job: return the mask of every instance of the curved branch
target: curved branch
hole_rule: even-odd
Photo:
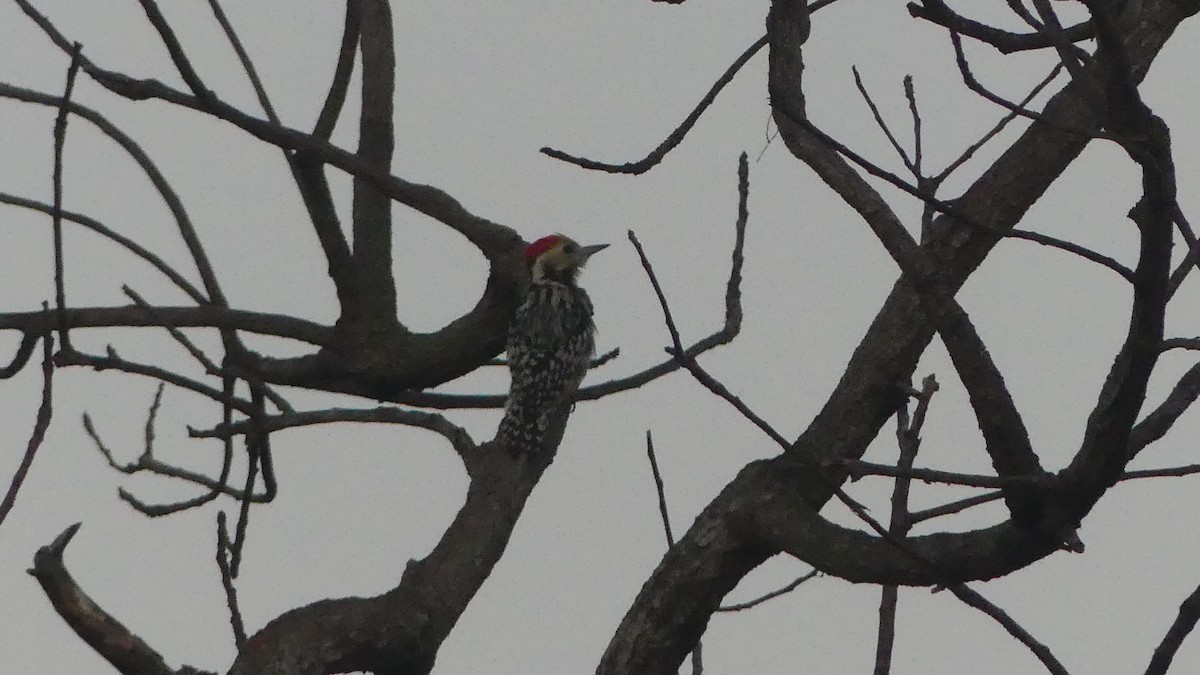
[[[1177,617],[1161,640],[1160,644],[1155,647],[1151,660],[1144,675],[1166,675],[1177,651],[1200,619],[1200,585],[1180,604]]]
[[[949,590],[967,605],[979,610],[995,620],[1011,635],[1028,648],[1042,663],[1052,675],[1070,675],[1065,668],[1044,644],[1040,642],[1002,609],[988,600],[977,592],[963,584],[949,585]]]
[[[63,210],[60,214],[63,220],[76,223],[114,242],[150,264],[161,272],[173,283],[199,304],[207,304],[207,299],[197,288],[159,257],[132,240],[112,230],[98,221],[86,215]],[[14,195],[0,192],[0,203],[16,206],[52,215],[54,209],[53,205]]]
[[[31,467],[36,454],[41,446],[50,424],[53,411],[52,400],[52,389],[54,365],[52,356],[53,348],[53,339],[51,334],[46,334],[43,341],[42,388],[41,399],[31,434],[21,461],[11,480],[9,487],[0,503],[0,524],[2,524],[14,506],[17,495]]]
[[[66,308],[64,312],[69,328],[122,327],[162,327],[164,321],[178,328],[206,327],[220,329],[243,330],[253,333],[291,339],[315,345],[326,345],[332,342],[334,332],[332,328],[287,315],[269,314],[211,306],[191,307],[154,307],[154,318],[136,304],[113,307]],[[19,330],[25,333],[41,334],[56,327],[40,312],[0,313],[0,330]]]
[[[1200,396],[1200,362],[1190,368],[1179,380],[1165,399],[1132,428],[1129,434],[1129,445],[1128,454],[1130,459],[1134,458],[1147,446],[1165,436],[1179,418]]]
[[[22,370],[29,361],[31,357],[40,335],[34,332],[28,331],[23,332],[21,341],[15,353],[12,361],[6,366],[0,369],[0,379],[8,379],[14,376]]]
[[[1092,262],[1102,265],[1114,271],[1130,282],[1134,282],[1134,272],[1114,259],[1077,244],[1040,233],[1023,230],[1013,229],[1005,235],[1012,238],[1027,240],[1074,254]]]
[[[922,4],[911,2],[906,5],[911,16],[929,21],[988,44],[1004,54],[1046,48],[1053,45],[1053,40],[1043,32],[1025,33],[1015,33],[996,28],[964,17],[958,14],[940,0],[922,0]],[[1072,43],[1090,39],[1095,36],[1095,29],[1090,22],[1084,22],[1061,30],[1064,38]]]
[[[103,133],[114,141],[137,163],[160,195],[173,217],[213,302],[222,297],[213,272],[183,204],[174,189],[139,144],[96,111],[73,102],[68,102],[67,109],[92,123]],[[26,102],[56,107],[62,107],[62,98],[35,91],[0,83],[0,96]],[[191,295],[195,292],[189,284],[181,287]],[[81,63],[87,64],[87,57],[80,56]],[[200,302],[210,302],[202,294]],[[179,286],[179,281],[173,276],[172,280]]]
[[[63,563],[63,552],[82,524],[76,523],[65,530],[50,544],[39,549],[35,555],[33,567],[28,572],[36,578],[56,611],[81,638],[121,673],[143,675],[214,675],[207,672],[185,666],[178,670],[170,668],[160,654],[94,602],[76,583]]]
[[[675,673],[724,595],[748,572],[780,550],[784,539],[753,535],[742,520],[783,505],[794,511],[771,518],[784,528],[802,506],[823,504],[829,497],[828,487],[796,466],[788,457],[749,466],[714,499],[645,583],[609,644],[598,673]],[[1100,125],[1072,82],[1048,101],[1041,115],[1056,125],[1033,124],[955,201],[955,208],[987,228],[973,228],[945,214],[934,219],[924,249],[938,263],[944,282],[955,291],[981,263],[999,239],[996,233],[1011,229],[1085,147],[1090,137],[1064,132],[1061,127],[1094,130]],[[895,287],[865,334],[824,407],[797,442],[799,453],[858,458],[894,411],[897,382],[907,382],[935,331],[913,288],[901,281]],[[941,566],[943,552],[956,560],[957,572],[978,578],[1019,568],[1055,551],[1063,542],[1006,524],[978,532],[924,537],[926,557]],[[1126,16],[1131,59],[1140,78],[1183,18],[1171,0],[1146,0],[1136,18]],[[777,95],[804,103],[798,85],[803,66],[799,51],[805,31],[792,29],[781,34],[784,61],[791,59],[794,90],[781,88]],[[901,555],[896,549],[870,546],[845,549],[812,539],[815,548],[866,555],[856,560],[870,564]],[[854,574],[855,579],[901,584],[910,576],[899,571],[913,562],[907,558],[886,575]],[[766,476],[786,483],[786,490],[768,495]],[[860,533],[851,536],[869,544],[872,538]],[[836,532],[829,532],[839,545],[846,541]],[[851,571],[836,564],[838,575]],[[772,90],[773,106],[781,102]]]
[[[642,159],[624,164],[612,164],[572,155],[550,147],[544,147],[539,151],[550,157],[588,169],[606,172],[638,175],[646,172],[661,162],[669,152],[679,145],[721,91],[753,56],[767,44],[767,37],[764,35],[739,56],[717,80],[698,104],[679,126],[657,147]]]
[[[385,407],[371,409],[330,408],[321,410],[307,411],[264,417],[259,420],[247,420],[217,426],[211,429],[199,429],[189,428],[189,436],[196,438],[226,438],[260,431],[268,433],[296,427],[345,422],[400,424],[432,431],[445,437],[460,455],[465,455],[475,450],[475,444],[466,430],[452,423],[442,415],[424,412]]]
[[[253,62],[224,11],[218,0],[209,0],[210,8],[235,52],[250,82],[262,109],[272,123],[279,123],[279,119],[271,103]]]
[[[202,101],[206,100],[214,94],[209,90],[195,70],[168,22],[161,12],[154,0],[139,0],[148,19],[159,35],[180,75],[196,97]]]
[[[331,137],[333,130],[342,111],[354,66],[357,43],[359,38],[362,18],[361,13],[361,0],[346,0],[346,10],[342,38],[339,49],[339,54],[330,88],[312,132],[313,136],[327,140]]]
[[[56,360],[56,366],[88,366],[98,371],[111,369],[126,373],[140,375],[199,394],[219,403],[226,404],[248,415],[252,412],[252,406],[242,399],[232,398],[219,390],[162,368],[129,361],[118,356],[110,345],[107,356],[101,357],[87,354],[77,351],[59,353]]]
[[[81,68],[99,84],[115,94],[131,100],[157,99],[206,114],[230,123],[264,142],[285,149],[308,153],[314,158],[338,168],[353,176],[367,180],[394,200],[436,220],[458,232],[479,249],[493,264],[518,255],[523,242],[512,229],[470,213],[458,201],[440,189],[404,180],[379,169],[357,155],[310,134],[249,115],[214,96],[203,100],[153,79],[140,79],[102,68],[86,57],[81,57]],[[26,0],[15,0],[20,7],[64,53],[71,54],[72,45],[57,27]]]

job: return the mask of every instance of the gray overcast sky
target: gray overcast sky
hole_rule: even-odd
[[[514,227],[529,239],[552,230],[614,246],[592,262],[583,279],[597,306],[600,350],[620,346],[623,356],[593,377],[625,374],[662,359],[668,337],[625,232],[634,228],[652,257],[686,339],[719,327],[736,209],[736,157],[745,149],[752,159],[743,335],[704,363],[787,437],[799,433],[822,404],[898,272],[870,232],[771,136],[763,51],[747,66],[664,165],[636,179],[584,172],[538,154],[544,144],[611,162],[639,158],[675,127],[728,64],[761,35],[767,3],[693,2],[684,4],[444,0],[397,4],[396,175],[444,188],[475,213]],[[615,627],[665,549],[642,438],[653,429],[676,530],[681,531],[746,461],[775,453],[771,441],[683,374],[627,394],[578,407],[556,462],[536,489],[506,555],[440,652],[437,673],[575,673],[593,670]],[[83,588],[172,662],[223,671],[234,650],[214,557],[215,506],[151,522],[116,499],[119,485],[148,500],[190,497],[189,486],[112,472],[83,433],[78,418],[85,409],[122,460],[137,457],[154,383],[114,374],[65,369],[56,375],[55,423],[11,516],[0,530],[0,595],[10,609],[0,621],[0,672],[110,672],[54,613],[26,570],[36,549],[74,521],[84,522],[65,559]],[[254,512],[239,593],[250,631],[295,605],[326,597],[375,594],[391,586],[409,558],[424,556],[457,508],[467,481],[442,439],[407,429],[341,426],[282,432],[275,441],[280,497]],[[1081,529],[1086,554],[1059,553],[1006,579],[973,586],[1005,608],[1076,673],[1141,672],[1181,601],[1198,583],[1194,478],[1122,484],[1103,500]],[[280,155],[230,126],[156,103],[123,103],[81,77],[75,100],[103,111],[142,143],[180,192],[235,306],[332,322],[337,310],[321,256]],[[1112,272],[1026,242],[1003,242],[959,295],[1005,375],[1047,468],[1068,462],[1125,327],[1129,292]],[[961,87],[945,34],[909,18],[902,4],[842,0],[817,14],[806,54],[809,110],[816,124],[887,167],[901,169],[853,87],[852,64],[906,139],[901,77],[913,73],[927,133],[927,163],[943,166],[1001,115]],[[878,589],[823,577],[748,614],[715,616],[704,642],[707,673],[868,673],[873,659]],[[263,0],[226,6],[286,124],[310,127],[326,91],[340,35],[341,4]],[[894,674],[1041,673],[1037,660],[993,622],[947,595],[918,589],[902,592]],[[93,215],[193,274],[168,214],[130,160],[81,119],[68,132],[66,207]],[[1028,216],[1022,226],[1078,241],[1131,265],[1137,253],[1134,227],[1124,216],[1138,193],[1138,175],[1116,147],[1096,142]],[[396,208],[396,265],[402,318],[415,329],[434,329],[474,304],[487,269],[469,244],[430,219]],[[179,81],[137,3],[36,2],[98,64],[135,75]],[[1195,20],[1173,39],[1142,88],[1149,103],[1173,128],[1182,207],[1195,214],[1200,134],[1196,133],[1198,31]],[[67,229],[68,299],[74,305],[125,305],[122,283],[163,304],[186,302],[148,267],[86,232]],[[49,218],[6,207],[0,220],[0,308],[31,311],[53,295]],[[937,344],[916,373],[941,380],[918,463],[948,470],[990,472],[963,390]],[[52,110],[2,100],[0,190],[49,201]],[[225,99],[257,114],[252,94],[205,3],[162,3],[201,74]],[[11,2],[0,4],[0,81],[59,93],[68,61]],[[189,394],[167,390],[155,448],[164,458],[210,472],[220,464],[216,445],[187,439],[185,425],[212,426],[221,411]],[[0,389],[4,417],[0,477],[16,468],[37,408],[38,373],[32,367]],[[196,369],[167,337],[149,331],[76,333],[79,347]],[[1002,58],[975,47],[978,70],[995,89],[1015,99],[1050,68],[1047,55]],[[1199,416],[1193,412],[1139,460],[1139,467],[1194,463]],[[802,562],[778,557],[750,575],[730,600],[751,598],[809,571]],[[1168,315],[1169,336],[1200,334],[1194,277]],[[504,391],[507,376],[496,368],[446,386],[451,391]],[[934,526],[966,530],[1003,519],[1003,507],[988,506]],[[881,517],[891,484],[869,478],[849,487]],[[1155,403],[1192,359],[1171,353],[1150,390]],[[974,177],[1014,133],[1007,133],[947,187],[946,197]],[[483,439],[499,419],[494,411],[451,416]],[[917,485],[914,505],[931,506],[967,493]],[[1200,646],[1186,642],[1172,673],[1200,670]],[[298,392],[296,407],[373,404]],[[889,427],[867,458],[890,463],[896,454]],[[897,209],[915,228],[917,205],[890,190]],[[334,141],[354,148],[354,124],[342,124]],[[349,181],[339,175],[334,186],[348,211]],[[999,2],[982,18],[1008,21]]]

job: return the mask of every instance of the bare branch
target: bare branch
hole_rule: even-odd
[[[100,114],[91,109],[71,102],[68,109],[93,123],[106,135],[119,144],[136,162],[152,183],[170,210],[190,255],[197,267],[209,297],[200,296],[198,302],[215,302],[215,298],[222,297],[213,272],[195,230],[179,197],[154,163],[136,142]],[[58,107],[63,104],[61,99],[45,94],[0,83],[0,96],[29,102]],[[89,62],[86,56],[80,55],[81,67],[88,73]],[[19,4],[25,5],[26,0],[17,0]]]
[[[432,431],[445,437],[460,456],[472,452],[477,447],[466,430],[452,423],[444,416],[433,413],[387,407],[378,407],[371,409],[332,408],[310,411],[304,411],[264,417],[257,422],[258,429],[266,433],[297,427],[344,422],[400,424]],[[189,435],[195,438],[226,438],[254,433],[256,422],[246,420],[205,430],[189,428]]]
[[[69,103],[80,64],[81,44],[75,43],[71,56],[71,61],[67,73],[65,91],[54,123],[53,177],[53,195],[52,218],[53,244],[55,263],[54,273],[55,291],[55,315],[62,349],[68,352],[72,350],[69,337],[68,326],[64,313],[66,306],[62,219],[63,183],[63,154],[66,136]]]
[[[995,94],[982,85],[975,77],[971,71],[962,48],[961,39],[958,33],[951,31],[950,35],[956,54],[956,59],[963,81],[969,89],[987,100],[1008,110],[1013,114],[1052,126],[1065,133],[1076,134],[1089,138],[1102,138],[1110,140],[1117,140],[1112,135],[1100,129],[1088,130],[1069,127],[1036,112],[1029,110],[1024,107],[1031,99],[1027,98],[1025,103],[1015,104]]]
[[[391,198],[370,180],[356,175],[353,184],[352,207],[352,256],[355,272],[363,291],[351,298],[351,306],[341,308],[347,319],[383,324],[396,322],[396,287],[392,269],[392,223]],[[394,148],[394,119],[395,59],[390,5],[387,0],[371,0],[360,4],[363,14],[359,44],[362,59],[361,106],[358,127],[357,156],[378,174],[389,174]]]
[[[1174,216],[1176,227],[1183,237],[1188,246],[1188,251],[1180,265],[1171,276],[1168,291],[1168,300],[1172,297],[1188,274],[1194,268],[1200,267],[1200,243],[1181,207],[1177,204]]]
[[[233,577],[227,555],[230,549],[230,543],[226,527],[226,517],[224,511],[219,511],[217,515],[217,549],[216,558],[225,595],[236,646],[239,651],[243,650],[247,640],[241,613],[238,605],[236,588],[233,581]]]
[[[63,552],[82,524],[76,523],[65,530],[50,544],[39,549],[34,557],[33,568],[28,572],[36,578],[56,611],[79,636],[119,672],[127,674],[148,675],[213,675],[207,672],[185,666],[178,670],[170,668],[160,654],[94,602],[76,583],[63,564]]]
[[[981,147],[994,138],[1014,120],[1020,116],[1018,110],[1024,110],[1058,75],[1062,69],[1061,63],[1056,63],[1049,73],[1030,90],[1022,100],[1015,104],[1015,108],[1007,111],[995,125],[969,146],[954,160],[947,165],[939,174],[932,179],[935,184],[942,182],[951,174],[972,157]]]
[[[654,450],[651,432],[647,429],[646,436],[646,448],[655,484],[660,514],[666,537],[668,547],[672,547],[676,544],[672,531],[664,490],[664,483],[658,465]]]
[[[262,109],[272,123],[279,124],[280,121],[269,99],[264,86],[250,57],[225,13],[218,0],[208,0],[211,9],[237,56],[250,82]]]
[[[342,38],[339,49],[339,54],[330,88],[312,132],[313,136],[327,140],[330,138],[344,104],[354,66],[357,42],[359,38],[361,25],[361,0],[346,0],[346,10]]]
[[[917,105],[912,75],[908,74],[904,77],[903,84],[906,99],[908,103],[913,125],[913,136],[914,146],[913,163],[916,177],[922,176],[923,153],[922,122]]]
[[[999,491],[994,491],[944,504],[939,506],[911,513],[910,521],[914,524],[931,519],[960,512],[969,508],[1002,499],[1003,493]]]
[[[39,409],[36,415],[34,426],[23,457],[0,504],[0,526],[14,506],[17,495],[32,465],[34,458],[44,439],[52,417],[52,384],[54,367],[53,360],[53,337],[48,332],[43,338],[43,361],[42,365],[43,387]]]
[[[887,124],[877,106],[866,89],[856,66],[852,66],[852,72],[857,89],[867,105],[875,120],[877,125],[883,132],[889,142],[907,168],[919,179],[920,173],[915,163],[901,145]]]
[[[736,612],[741,611],[755,607],[775,598],[789,593],[797,588],[804,583],[820,575],[819,571],[815,569],[808,573],[799,577],[785,586],[748,601],[731,605],[726,605],[718,607],[715,612]]]
[[[947,588],[966,604],[981,611],[994,619],[1014,637],[1031,651],[1053,675],[1070,675],[1064,666],[1057,660],[1046,646],[1038,641],[1003,610],[964,584],[953,584]]]
[[[150,22],[158,33],[169,53],[172,60],[181,76],[192,92],[202,103],[214,95],[203,82],[189,60],[173,30],[162,14],[154,0],[139,0]]]
[[[1200,586],[1198,586],[1181,604],[1176,618],[1160,642],[1155,648],[1149,664],[1144,675],[1166,675],[1179,648],[1200,619]]]
[[[212,306],[156,307],[153,319],[137,304],[120,307],[67,308],[64,313],[70,328],[129,327],[161,328],[159,321],[164,321],[178,328],[208,328],[242,330],[254,333],[291,339],[315,345],[326,346],[333,341],[334,329],[316,323],[282,314],[267,314]],[[47,317],[41,312],[0,313],[0,330],[19,330],[23,332],[40,334],[55,328],[53,316]]]
[[[583,168],[611,173],[636,174],[645,173],[661,162],[670,151],[677,147],[724,87],[730,82],[741,68],[760,50],[767,44],[767,37],[764,35],[739,56],[717,80],[706,95],[678,127],[656,148],[648,156],[636,161],[623,164],[611,164],[571,155],[556,149],[548,147],[541,148],[541,152],[553,158],[579,166]]]
[[[1007,237],[1032,241],[1047,246],[1072,253],[1092,262],[1102,265],[1116,272],[1131,283],[1135,280],[1133,271],[1112,258],[1096,252],[1075,243],[1032,231],[1013,229],[1006,234]]]
[[[122,289],[133,301],[157,322],[205,368],[205,372],[211,375],[219,376],[223,375],[223,371],[180,330],[158,314],[156,309],[125,284]],[[263,385],[264,393],[273,404],[283,412],[294,412],[293,408],[288,401],[272,389]]]
[[[1167,477],[1184,477],[1200,473],[1200,464],[1187,465],[1167,468],[1156,469],[1134,470],[1125,471],[1121,476],[1120,481],[1124,481],[1136,479]]]
[[[190,499],[164,504],[150,504],[141,500],[124,488],[119,488],[117,495],[137,511],[149,517],[160,517],[197,507],[210,502],[223,494],[242,500],[246,499],[245,493],[227,486],[232,459],[229,441],[225,442],[225,450],[220,477],[215,480],[203,474],[161,462],[154,456],[155,422],[161,403],[164,385],[160,384],[149,409],[145,426],[143,450],[136,460],[128,463],[121,463],[117,461],[113,452],[105,445],[89,415],[83,414],[83,428],[112,469],[128,475],[145,471],[155,475],[179,479],[206,488],[206,493]],[[249,499],[256,502],[270,502],[274,494],[250,494]],[[232,397],[232,387],[230,379],[226,384],[225,392]],[[230,408],[225,405],[225,415],[229,414]]]
[[[1041,49],[1051,46],[1052,38],[1042,31],[1030,33],[1013,33],[969,19],[958,14],[940,0],[922,0],[920,5],[912,1],[907,5],[910,16],[927,20],[990,45],[1005,54],[1030,50]],[[1066,28],[1062,32],[1065,38],[1073,43],[1092,38],[1096,32],[1089,21]],[[1030,22],[1034,20],[1023,9],[1019,13]],[[1011,0],[1010,7],[1019,7],[1021,3]]]
[[[207,302],[203,294],[180,274],[161,259],[134,241],[112,230],[98,221],[86,215],[69,211],[60,211],[59,216],[64,220],[76,223],[116,243],[150,264],[161,272],[173,283],[199,304]],[[52,215],[54,211],[53,205],[5,193],[0,192],[0,202]],[[0,84],[0,89],[5,85]]]
[[[494,263],[512,254],[522,241],[512,229],[471,214],[455,199],[440,189],[407,181],[388,174],[357,155],[309,134],[248,115],[211,94],[203,100],[153,79],[138,79],[99,67],[85,56],[80,67],[100,85],[121,96],[133,100],[158,99],[207,114],[230,123],[265,142],[286,149],[308,153],[312,158],[339,168],[353,176],[366,179],[393,199],[450,227],[464,236]],[[71,44],[63,34],[27,0],[15,0],[25,14],[31,18],[62,51],[70,54]],[[217,302],[203,267],[201,273],[210,294]],[[197,241],[192,241],[184,234],[195,259]]]
[[[107,356],[101,357],[82,353],[77,351],[68,353],[62,352],[58,355],[57,366],[87,366],[99,370],[111,369],[127,373],[141,375],[185,389],[195,392],[220,403],[228,403],[238,410],[247,414],[251,412],[250,404],[242,399],[226,397],[224,393],[207,385],[159,367],[129,361],[121,358],[110,345]]]
[[[4,379],[8,379],[14,376],[22,370],[28,362],[31,356],[39,338],[39,334],[32,332],[23,332],[21,340],[11,362],[6,366],[0,369],[0,380]]]
[[[852,477],[871,475],[916,479],[924,482],[985,488],[1001,488],[1015,486],[1047,486],[1053,483],[1052,477],[1043,474],[1023,476],[1007,476],[1001,477],[961,473],[922,468],[906,468],[842,458],[828,460],[831,464],[845,468]]]

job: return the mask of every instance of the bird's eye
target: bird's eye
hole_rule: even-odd
[[[575,244],[571,243],[566,243],[563,247],[563,252],[569,255],[575,253],[577,248]]]

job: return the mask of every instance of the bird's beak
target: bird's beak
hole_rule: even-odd
[[[584,261],[588,260],[592,255],[608,247],[610,244],[598,244],[594,245],[584,246],[580,247],[581,255],[581,260]]]

